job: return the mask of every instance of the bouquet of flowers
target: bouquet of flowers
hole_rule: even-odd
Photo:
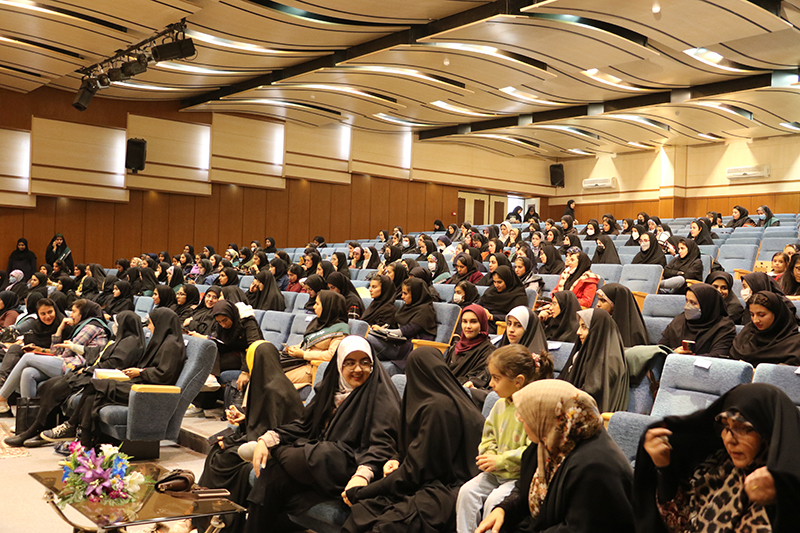
[[[101,450],[99,454],[93,448],[88,451],[76,440],[69,447],[71,454],[64,461],[58,462],[63,468],[62,480],[64,487],[58,495],[58,505],[62,508],[69,504],[74,504],[86,501],[117,505],[127,504],[133,501],[142,484],[148,481],[139,471],[133,471],[127,455],[119,452],[119,448],[108,444],[100,445]]]

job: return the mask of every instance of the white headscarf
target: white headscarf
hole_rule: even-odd
[[[519,321],[525,331],[527,331],[530,314],[526,306],[517,306],[510,311],[507,315],[513,317]]]
[[[577,314],[583,321],[586,325],[587,329],[589,329],[591,324],[592,316],[593,316],[594,308],[588,308],[590,309],[585,309],[577,312]]]
[[[374,363],[371,347],[365,338],[357,335],[349,335],[342,340],[337,349],[337,358],[336,362],[339,373],[339,388],[335,396],[335,406],[340,405],[355,388],[346,381],[342,372],[344,362],[347,356],[355,352],[361,352],[368,356],[370,361]]]

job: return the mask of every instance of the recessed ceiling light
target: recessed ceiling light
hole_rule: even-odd
[[[111,85],[120,87],[156,91],[166,91],[164,92],[173,91],[171,92],[180,91],[192,91],[198,88],[194,87],[181,88],[162,86],[145,83],[132,80],[126,80],[124,81],[115,81],[111,82]]]
[[[595,154],[588,152],[578,149],[569,149],[565,151],[578,155],[581,155],[590,156]]]
[[[170,61],[164,61],[156,64],[153,68],[163,68],[183,72],[199,74],[220,75],[252,75],[252,71],[237,71],[220,69]]]
[[[495,117],[499,115],[495,114],[490,114],[478,112],[465,107],[446,102],[440,100],[438,101],[431,102],[431,105],[447,111],[459,114],[478,117]]]
[[[512,86],[510,86],[499,89],[500,91],[513,97],[535,104],[549,106],[567,106],[572,104],[551,101],[539,98],[537,95],[520,90]]]
[[[608,118],[624,120],[638,123],[644,125],[670,131],[670,126],[666,124],[647,118],[636,115],[624,114],[610,114],[608,115],[604,115],[604,117]]]
[[[712,133],[701,133],[697,135],[704,139],[706,139],[712,141],[720,141],[725,140],[725,138],[714,134]]]
[[[697,101],[691,103],[699,106],[712,108],[750,120],[753,121],[753,113],[745,109],[733,105],[711,101]]]
[[[562,125],[550,124],[544,124],[542,125],[535,125],[532,127],[536,128],[549,129],[559,131],[566,133],[577,135],[597,140],[600,139],[600,136],[595,134],[575,127]]]
[[[652,92],[657,90],[631,84],[613,75],[599,71],[599,69],[594,68],[580,72],[584,75],[600,83],[614,87],[618,89],[635,92]]]
[[[629,141],[627,144],[634,147],[645,149],[651,149],[655,147],[656,146],[644,143]]]
[[[796,122],[784,122],[780,123],[781,126],[791,130],[800,132],[800,123],[795,121]]]
[[[728,72],[741,73],[748,73],[757,72],[758,70],[746,66],[727,59],[720,54],[702,47],[684,50],[684,53],[705,64]]]
[[[228,48],[269,55],[290,56],[317,56],[322,54],[318,51],[295,51],[275,49],[260,46],[255,44],[232,40],[208,34],[188,28],[185,31],[185,35],[193,39],[213,45]]]
[[[405,126],[414,127],[434,127],[442,125],[440,124],[434,124],[411,121],[411,120],[404,119],[383,113],[379,113],[372,115],[381,120],[388,122]]]

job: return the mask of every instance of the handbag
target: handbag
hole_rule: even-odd
[[[0,329],[0,342],[9,344],[15,342],[17,338],[21,335],[15,326],[8,326]]]
[[[167,473],[158,480],[155,485],[155,490],[158,492],[164,492],[168,491],[173,492],[184,492],[189,491],[194,487],[195,479],[193,472],[183,469],[176,469]]]
[[[384,330],[370,329],[369,334],[382,341],[387,342],[394,345],[400,345],[406,343],[407,339],[401,335],[394,335],[389,333]]]
[[[34,424],[40,409],[40,398],[36,397],[21,397],[17,399],[17,406],[15,426],[15,432],[18,436],[34,425]]]

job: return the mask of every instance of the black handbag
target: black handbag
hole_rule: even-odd
[[[407,342],[406,336],[398,335],[394,335],[389,333],[385,330],[379,329],[369,329],[369,334],[385,342],[396,345],[401,345]]]
[[[34,424],[40,409],[40,398],[36,397],[29,398],[27,397],[21,397],[17,399],[17,406],[15,428],[15,433],[19,435],[24,432]]]

